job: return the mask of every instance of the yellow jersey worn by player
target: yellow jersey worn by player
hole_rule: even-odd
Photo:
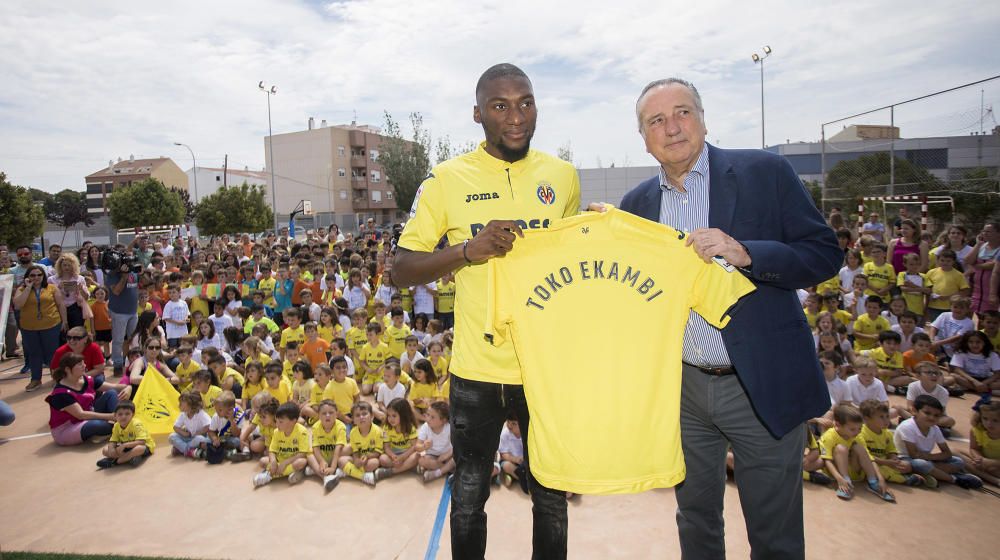
[[[873,319],[871,316],[866,313],[859,316],[854,323],[854,332],[869,335],[877,335],[884,331],[890,330],[890,326],[888,320],[880,315]],[[879,343],[875,340],[864,340],[857,337],[854,342],[854,348],[855,352],[859,352],[876,348]]]
[[[682,343],[691,309],[719,329],[728,324],[732,307],[755,287],[738,270],[723,261],[703,262],[692,248],[686,246],[684,233],[613,208],[605,213],[590,213],[554,222],[547,230],[527,231],[506,256],[488,261],[486,333],[493,343],[516,351],[531,417],[528,441],[532,475],[546,487],[586,494],[632,493],[679,484],[685,475],[679,428]],[[603,315],[593,314],[593,302],[600,302]],[[620,383],[620,372],[629,372],[630,383]],[[630,328],[601,329],[608,322]],[[574,325],[573,336],[565,336],[566,325]],[[600,347],[616,348],[615,352],[593,352]],[[644,388],[637,392],[635,380]]]
[[[366,436],[361,434],[361,430],[356,427],[352,428],[349,438],[349,444],[354,455],[362,455],[372,453],[382,453],[384,446],[384,437],[382,429],[377,424],[372,424],[369,432]]]
[[[520,161],[509,163],[487,154],[483,141],[476,150],[435,166],[418,190],[410,216],[398,245],[411,251],[432,252],[445,234],[450,245],[456,245],[472,238],[493,219],[516,220],[524,231],[546,229],[554,220],[578,214],[580,201],[579,178],[573,165],[533,149]],[[454,351],[450,371],[466,380],[521,385],[521,376],[512,345],[493,348],[482,336],[486,310],[480,298],[486,291],[486,263],[465,265],[456,272],[455,325]]]
[[[202,369],[203,369],[202,365],[192,359],[188,361],[187,367],[183,362],[178,363],[175,374],[179,379],[178,390],[180,392],[186,392],[192,388],[192,377],[194,373]]]
[[[859,440],[860,436],[846,439],[837,432],[836,428],[829,428],[821,437],[819,443],[820,443],[821,459],[833,460],[833,453],[837,445],[843,445],[846,449],[850,450],[856,442],[864,446],[863,442]],[[857,469],[851,468],[847,474],[850,480],[857,482],[865,479],[865,472],[859,468]]]
[[[126,443],[134,441],[143,441],[149,453],[153,452],[155,448],[155,442],[144,426],[141,421],[134,417],[124,428],[117,422],[114,423],[110,440],[113,443]]]
[[[898,351],[889,356],[882,347],[878,347],[868,351],[864,351],[863,355],[870,357],[876,362],[877,367],[881,369],[902,370],[904,366],[902,353]]]
[[[291,327],[287,327],[281,331],[279,346],[281,348],[285,348],[288,342],[296,342],[301,344],[305,339],[304,327],[300,324],[297,328],[293,329]]]
[[[345,340],[348,346],[348,349],[358,353],[360,353],[361,348],[367,343],[366,328],[351,327],[347,332],[345,336]]]
[[[392,427],[387,425],[383,433],[383,437],[384,443],[388,443],[394,453],[400,453],[405,451],[410,448],[418,437],[416,427],[411,427],[409,434],[404,434]]]
[[[205,393],[200,393],[203,403],[203,409],[208,411],[212,410],[214,401],[224,391],[219,387],[214,385],[210,385]]]
[[[325,430],[321,422],[317,422],[313,425],[312,432],[312,445],[314,449],[319,449],[325,460],[330,462],[336,445],[347,445],[347,432],[345,424],[339,420],[335,421],[329,432]]]
[[[951,305],[950,297],[956,294],[962,290],[968,290],[970,286],[964,274],[954,269],[946,271],[940,268],[935,268],[928,271],[926,274],[927,281],[931,284],[932,292],[929,297],[927,307],[936,310],[949,310]]]
[[[334,379],[328,383],[323,393],[322,398],[332,400],[336,403],[338,411],[350,411],[356,398],[360,393],[357,383],[354,379],[348,377],[342,382],[338,382]]]
[[[285,434],[281,429],[275,429],[272,433],[269,451],[274,454],[279,464],[298,453],[303,453],[307,455],[312,452],[312,447],[309,432],[303,425],[295,422],[290,434]],[[290,463],[285,469],[281,476],[288,476],[295,470]]]

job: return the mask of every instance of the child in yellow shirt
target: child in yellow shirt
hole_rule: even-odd
[[[151,455],[155,447],[155,442],[140,421],[134,417],[135,407],[131,401],[120,401],[114,411],[115,420],[110,441],[102,452],[105,457],[97,462],[97,466],[102,469],[127,464],[137,468],[142,463],[143,459]]]

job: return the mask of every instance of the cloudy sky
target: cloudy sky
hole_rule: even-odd
[[[407,113],[419,110],[432,134],[461,142],[480,139],[482,131],[471,120],[474,84],[483,69],[503,60],[521,66],[533,80],[540,113],[534,146],[551,152],[568,143],[579,167],[653,164],[635,130],[633,102],[642,85],[658,77],[679,76],[693,81],[703,94],[710,141],[724,147],[760,147],[760,74],[750,55],[769,44],[774,52],[765,62],[767,144],[817,140],[824,121],[1000,74],[1000,8],[990,1],[955,1],[945,9],[918,9],[908,2],[814,2],[524,1],[492,3],[452,0],[421,2],[394,0],[347,1],[77,2],[6,0],[0,4],[0,65],[4,77],[0,97],[0,169],[15,183],[53,191],[84,188],[84,176],[102,168],[113,158],[170,156],[185,170],[191,166],[189,153],[172,142],[189,143],[202,166],[220,166],[226,153],[232,166],[262,168],[267,123],[266,100],[256,83],[277,84],[272,110],[274,133],[303,130],[310,115],[330,122],[382,124],[383,109],[405,122]],[[1000,106],[1000,79],[984,85],[897,108],[895,117],[904,137],[967,134],[979,128],[981,89],[987,106]],[[862,120],[888,123],[887,110]],[[986,130],[997,124],[988,114]]]

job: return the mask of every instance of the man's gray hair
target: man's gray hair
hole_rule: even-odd
[[[655,88],[664,87],[674,84],[682,85],[690,90],[693,96],[696,108],[702,115],[704,112],[702,101],[699,92],[693,84],[683,79],[671,77],[652,81],[643,88],[636,102],[636,115],[640,133],[642,130],[642,124],[639,112],[639,104],[648,91]]]

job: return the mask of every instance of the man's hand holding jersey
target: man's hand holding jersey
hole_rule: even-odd
[[[512,249],[515,238],[524,236],[523,232],[517,222],[510,220],[492,220],[468,242],[465,248],[465,258],[472,262],[482,262],[496,256],[503,256]]]

